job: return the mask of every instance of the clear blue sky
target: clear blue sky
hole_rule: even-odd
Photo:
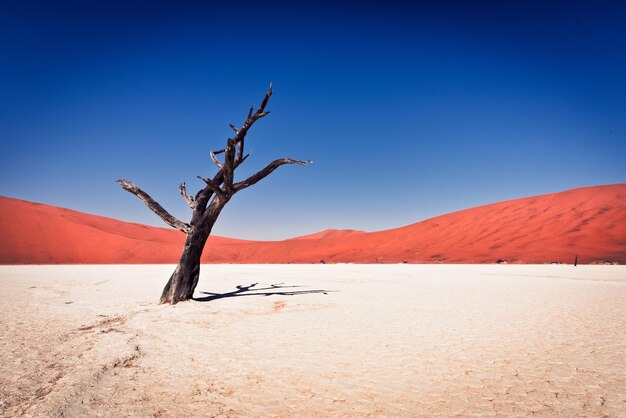
[[[276,239],[332,228],[376,230],[405,225],[433,216],[486,203],[578,187],[626,181],[626,2],[581,2],[378,2],[314,2],[309,6],[282,3],[210,2],[39,2],[3,0],[0,9],[0,194],[132,221],[164,226],[137,198],[122,190],[113,180],[121,177],[131,179],[185,222],[191,214],[176,189],[182,180],[193,190],[203,185],[195,175],[211,175],[215,169],[209,159],[208,150],[221,148],[230,132],[227,123],[240,124],[250,104],[258,103],[271,80],[276,90],[269,106],[272,114],[254,126],[246,145],[255,150],[240,173],[246,176],[279,156],[314,160],[312,167],[288,166],[233,198],[219,220],[213,233],[243,238]]]

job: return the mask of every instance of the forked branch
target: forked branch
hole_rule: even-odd
[[[236,191],[234,187],[234,170],[247,159],[250,153],[244,154],[244,140],[247,133],[251,126],[258,120],[270,113],[265,109],[272,94],[272,85],[270,84],[269,88],[264,97],[259,107],[255,112],[252,105],[241,128],[238,128],[231,124],[229,126],[235,133],[235,137],[227,139],[227,146],[223,149],[210,152],[210,157],[219,169],[215,176],[211,179],[200,177],[208,185],[203,189],[198,191],[195,196],[196,208],[205,208],[210,199],[213,194],[219,195],[223,197]],[[223,164],[216,156],[221,153],[225,154]],[[224,190],[220,187],[224,183]]]
[[[173,216],[162,207],[162,206],[146,193],[130,181],[123,179],[118,179],[117,182],[121,185],[123,189],[133,194],[145,203],[147,207],[160,217],[163,221],[172,227],[186,233],[190,233],[192,229],[191,225],[182,222]]]

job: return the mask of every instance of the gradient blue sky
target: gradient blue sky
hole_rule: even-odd
[[[230,132],[228,123],[240,124],[250,104],[258,103],[271,80],[276,91],[269,106],[272,114],[253,127],[246,145],[255,151],[240,171],[242,177],[283,156],[314,160],[312,167],[286,166],[229,202],[213,232],[217,234],[252,239],[278,239],[328,228],[387,229],[475,205],[578,187],[626,181],[626,2],[384,2],[319,2],[306,6],[285,2],[232,2],[231,6],[206,2],[37,2],[0,0],[0,141],[0,194],[156,226],[165,226],[135,198],[113,182],[120,177],[131,179],[185,222],[191,213],[177,192],[179,181],[186,181],[190,190],[203,185],[194,176],[214,173],[208,150],[221,148]]]

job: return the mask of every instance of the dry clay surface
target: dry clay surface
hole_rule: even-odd
[[[626,416],[626,270],[623,266],[505,265],[216,265],[204,266],[195,301],[165,307],[154,304],[173,266],[0,266],[0,415],[49,417],[120,416],[159,417],[190,416],[310,416],[557,416]]]

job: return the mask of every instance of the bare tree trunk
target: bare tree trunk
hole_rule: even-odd
[[[207,213],[194,211],[194,216],[191,223],[191,230],[187,235],[183,250],[177,266],[166,285],[163,291],[160,299],[160,303],[175,304],[192,298],[199,279],[201,256],[207,240],[218,217],[228,200],[224,200],[216,199],[212,203],[207,209]]]
[[[161,304],[166,303],[175,304],[181,301],[188,300],[192,298],[199,279],[201,255],[211,230],[205,231],[194,232],[188,235],[178,264],[166,285],[162,293],[160,300]]]
[[[206,213],[194,211],[194,216],[191,223],[191,231],[187,235],[184,247],[178,264],[166,285],[163,291],[160,299],[160,303],[175,304],[192,298],[199,279],[201,256],[206,243],[214,225],[228,200],[215,199],[207,209]]]

